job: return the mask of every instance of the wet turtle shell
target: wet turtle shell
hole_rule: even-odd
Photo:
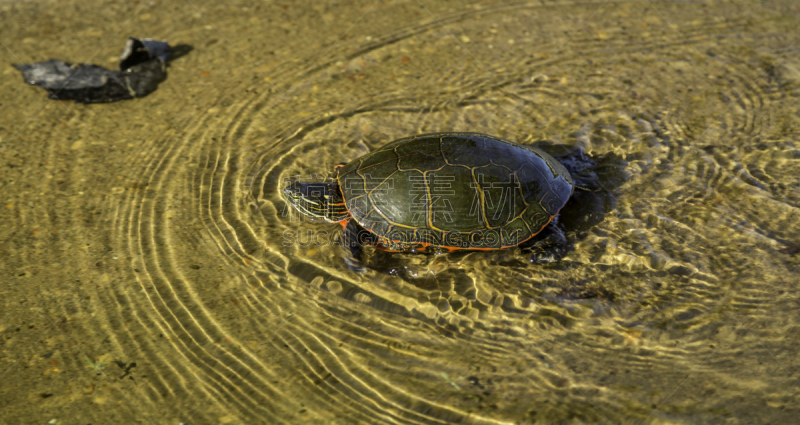
[[[360,226],[374,234],[385,249],[405,251],[425,247],[439,247],[447,249],[500,249],[518,245],[542,231],[569,199],[574,189],[573,180],[566,168],[549,155],[541,150],[478,133],[440,133],[415,136],[398,140],[338,168],[337,179],[347,210]]]

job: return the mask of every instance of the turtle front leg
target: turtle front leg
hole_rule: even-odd
[[[521,247],[523,253],[527,255],[532,263],[550,263],[559,261],[566,255],[570,247],[569,243],[564,233],[558,225],[554,218],[553,222],[540,232],[533,240]]]
[[[356,273],[361,274],[365,273],[367,269],[362,265],[363,243],[364,237],[368,232],[353,219],[351,217],[344,229],[341,239],[342,245],[345,251],[344,261],[350,270]]]

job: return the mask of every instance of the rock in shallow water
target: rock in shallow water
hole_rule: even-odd
[[[144,96],[155,90],[160,82],[166,78],[166,62],[170,54],[170,47],[166,42],[147,39],[140,39],[131,37],[126,44],[124,51],[120,59],[120,70],[111,70],[94,65],[82,64],[72,65],[66,62],[53,59],[33,64],[14,65],[23,75],[26,82],[43,88],[49,92],[49,98],[57,100],[74,100],[78,103],[97,103],[110,102]]]

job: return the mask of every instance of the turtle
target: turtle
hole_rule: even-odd
[[[341,224],[344,228],[340,241],[345,250],[345,264],[358,274],[367,271],[362,262],[363,246],[370,245],[389,252],[421,252],[442,253],[460,250],[494,250],[515,247],[540,234],[545,246],[553,247],[555,254],[535,256],[532,261],[556,261],[566,249],[556,249],[567,242],[562,230],[551,224],[571,197],[576,186],[568,169],[543,150],[480,133],[448,132],[418,135],[397,140],[350,162],[336,165],[331,181],[313,182],[293,181],[282,190],[285,200],[302,214]]]

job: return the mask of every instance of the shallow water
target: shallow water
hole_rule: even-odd
[[[320,3],[168,2],[126,4],[72,1],[3,3],[0,139],[0,272],[0,336],[0,417],[7,423],[486,423],[791,423],[800,409],[798,262],[800,185],[800,57],[799,8],[794,1],[646,2],[447,2],[413,1]],[[521,143],[548,142],[625,159],[627,176],[616,194],[616,205],[598,224],[571,234],[575,250],[553,265],[529,265],[518,250],[431,256],[366,251],[373,271],[361,276],[348,272],[333,241],[339,226],[299,219],[288,212],[279,192],[289,177],[329,177],[334,168],[399,137],[439,131],[481,131]],[[26,85],[10,64],[56,59],[114,66],[128,35],[165,39],[194,49],[170,64],[167,80],[149,97],[119,103],[85,106],[47,100],[43,91]]]

